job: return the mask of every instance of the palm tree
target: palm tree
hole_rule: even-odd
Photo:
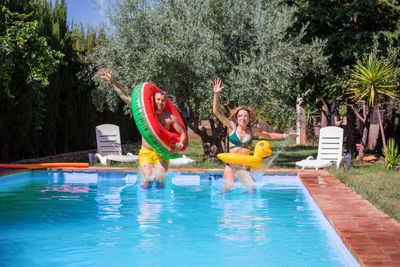
[[[392,98],[399,97],[396,93],[397,87],[393,74],[393,65],[390,63],[386,63],[373,52],[371,52],[368,56],[364,58],[363,62],[357,62],[351,71],[351,76],[349,94],[353,95],[350,98],[355,101],[362,101],[368,110],[372,106],[377,112],[380,130],[382,138],[384,150],[387,151],[386,141],[379,107],[379,103],[387,97]],[[364,121],[369,120],[369,116],[365,115],[363,116]],[[353,108],[357,116],[361,118],[357,111]],[[369,115],[369,112],[364,113]],[[363,140],[364,145],[365,145],[365,140]]]

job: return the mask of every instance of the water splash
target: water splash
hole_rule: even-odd
[[[275,150],[271,157],[268,158],[266,163],[264,163],[262,167],[259,169],[263,172],[264,172],[268,169],[272,167],[271,166],[276,158],[287,148],[287,145],[289,141],[289,138],[286,139],[285,138],[282,144],[276,152]],[[290,129],[289,124],[284,128],[289,129]]]
[[[236,171],[236,175],[239,180],[242,184],[243,186],[246,190],[250,190],[255,189],[256,185],[254,180],[250,172],[244,169],[240,169]]]
[[[124,144],[122,146],[122,152],[124,155],[128,153],[128,152],[134,154],[134,155],[138,155],[139,151],[141,147],[141,143],[139,142],[134,142],[136,143],[132,143]]]
[[[288,139],[286,139],[282,144],[278,150],[272,154],[272,156],[267,159],[267,161],[261,168],[263,171],[270,168],[276,158],[286,149],[288,141]]]

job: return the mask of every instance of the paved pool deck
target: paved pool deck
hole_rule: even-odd
[[[275,169],[271,169],[264,172],[270,174],[297,174],[304,184],[325,216],[332,225],[347,247],[362,266],[400,266],[400,223],[396,221],[378,209],[327,171],[321,170]],[[89,168],[52,168],[48,170],[78,171],[113,171],[136,172],[137,168],[91,167]],[[189,173],[220,172],[224,171],[221,169],[188,169],[181,168],[169,170]],[[4,170],[0,176],[8,172]]]

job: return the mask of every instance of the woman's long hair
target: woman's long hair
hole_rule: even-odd
[[[248,126],[250,126],[256,122],[256,116],[255,112],[253,108],[249,106],[240,106],[235,108],[230,111],[230,115],[229,119],[235,123],[236,125],[237,123],[237,116],[239,112],[239,111],[244,110],[248,112],[249,116],[249,121]]]

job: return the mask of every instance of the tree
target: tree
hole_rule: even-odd
[[[27,13],[11,12],[7,6],[0,5],[1,12],[4,16],[4,20],[0,20],[0,108],[4,113],[8,115],[0,120],[0,143],[3,145],[0,153],[0,158],[4,160],[21,155],[16,151],[26,151],[22,154],[27,154],[31,152],[30,149],[35,143],[34,136],[28,136],[33,131],[41,131],[45,121],[46,93],[51,75],[56,72],[62,60],[63,53],[51,47],[45,37],[40,34],[38,22],[32,19],[33,13]],[[17,1],[12,3],[12,7],[18,6]]]
[[[319,38],[326,41],[326,53],[329,57],[329,66],[330,72],[319,80],[320,86],[311,87],[305,101],[321,110],[322,119],[329,123],[329,116],[333,115],[334,108],[346,101],[343,81],[346,77],[346,68],[356,63],[357,57],[369,52],[374,44],[374,40],[378,41],[380,50],[385,52],[391,43],[398,44],[399,39],[400,3],[395,0],[382,1],[370,0],[355,0],[332,1],[310,0],[285,0],[287,4],[298,7],[297,19],[293,31],[297,32],[304,25],[308,25],[306,34],[303,40],[308,43],[314,38]],[[351,136],[355,136],[355,124],[348,124],[346,138],[347,150],[352,152],[355,140],[349,140]],[[347,122],[352,121],[353,112],[347,112]]]
[[[120,125],[121,133],[125,138],[137,136],[138,134],[127,119],[119,114],[114,115],[109,112],[98,112],[91,100],[91,94],[95,87],[92,77],[95,70],[90,64],[90,52],[96,44],[104,39],[104,34],[100,31],[88,33],[68,29],[65,1],[33,0],[0,0],[0,109],[5,115],[0,120],[0,162],[5,162],[92,148],[95,148],[95,126],[105,121]],[[78,50],[76,44],[78,40],[83,44]]]
[[[12,99],[14,95],[11,89],[11,85],[14,75],[18,74],[27,78],[23,79],[32,86],[40,102],[42,102],[41,93],[41,89],[49,85],[48,76],[55,72],[63,55],[61,52],[51,49],[45,38],[39,35],[38,21],[27,21],[32,14],[12,13],[6,6],[0,6],[5,19],[0,28],[2,31],[0,38],[0,68],[1,72],[0,83],[2,87],[2,94]]]
[[[322,55],[324,44],[317,40],[307,44],[301,44],[304,30],[294,34],[288,34],[288,29],[294,21],[295,9],[284,6],[281,1],[261,1],[251,0],[241,1],[201,0],[151,1],[124,0],[126,1],[112,1],[109,17],[114,29],[109,39],[96,53],[97,65],[110,69],[125,87],[131,88],[142,81],[151,81],[166,91],[180,110],[186,102],[194,112],[193,122],[186,125],[202,137],[205,154],[210,157],[214,157],[224,149],[223,142],[226,132],[222,125],[216,121],[211,113],[212,94],[211,79],[218,77],[222,79],[226,89],[221,96],[222,103],[226,103],[226,109],[240,104],[253,105],[259,110],[264,109],[271,98],[279,99],[287,107],[293,104],[293,111],[297,96],[301,90],[301,83],[307,75],[311,77],[326,70],[326,58]],[[108,84],[100,84],[95,99],[97,106],[113,108],[118,101]],[[199,127],[201,120],[210,120],[211,134],[206,129]]]
[[[371,107],[374,107],[377,112],[384,150],[387,151],[386,142],[379,106],[385,97],[394,98],[398,97],[396,94],[397,85],[392,74],[393,68],[391,63],[384,63],[375,53],[371,52],[368,57],[364,57],[363,61],[358,61],[351,71],[351,76],[349,92],[352,96],[350,98],[356,101],[362,101],[364,113],[362,117],[353,106],[353,110],[356,115],[365,125],[369,125],[368,121],[370,117]],[[364,155],[368,135],[366,130],[363,134],[360,152],[358,159],[362,159]]]

